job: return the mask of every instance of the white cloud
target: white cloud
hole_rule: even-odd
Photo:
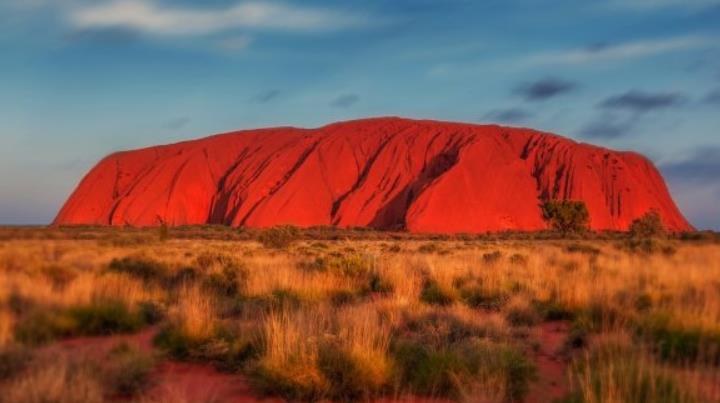
[[[325,8],[298,6],[281,3],[251,1],[238,3],[225,9],[207,9],[172,7],[158,4],[150,0],[116,0],[111,2],[80,7],[72,10],[69,15],[69,21],[76,29],[125,28],[161,35],[182,35],[205,34],[240,28],[249,29],[283,30],[292,31],[315,31],[343,29],[361,27],[369,24],[369,18]]]
[[[712,38],[697,36],[680,37],[629,42],[611,45],[600,45],[583,48],[541,53],[529,56],[524,62],[530,65],[563,65],[584,64],[622,60],[645,57],[679,51],[695,49],[714,45],[718,42]]]

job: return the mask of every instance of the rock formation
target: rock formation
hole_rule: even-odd
[[[613,151],[530,129],[393,118],[377,118],[337,123],[316,129],[278,128],[232,132],[186,142],[115,153],[103,159],[85,177],[58,214],[54,224],[134,225],[139,226],[201,224],[224,224],[233,226],[266,227],[278,224],[355,226],[440,233],[546,229],[539,206],[547,199],[583,200],[587,205],[593,229],[625,230],[634,219],[655,208],[669,229],[679,231],[691,228],[675,205],[662,178],[652,163],[638,153]]]

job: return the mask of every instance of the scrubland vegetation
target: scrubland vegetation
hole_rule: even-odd
[[[705,402],[720,400],[720,244],[713,233],[663,237],[650,217],[634,226],[631,234],[595,234],[559,237],[553,233],[496,235],[440,237],[327,229],[300,230],[286,227],[262,231],[240,231],[223,228],[187,228],[154,230],[58,229],[4,229],[0,231],[0,402],[88,402],[114,400],[152,401],[158,366],[168,360],[208,364],[225,373],[242,374],[256,392],[295,401],[361,401],[402,398],[492,402],[522,401],[599,402]],[[87,356],[58,349],[60,342],[81,338],[100,339],[151,332],[153,349],[146,351],[120,341]],[[549,347],[548,331],[561,338],[558,346]],[[553,368],[559,368],[559,379],[546,379]]]

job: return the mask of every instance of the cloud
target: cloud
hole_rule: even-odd
[[[116,27],[109,27],[98,29],[83,29],[73,31],[65,35],[65,39],[72,42],[87,42],[96,43],[104,45],[122,45],[134,42],[138,39],[138,32],[124,28]]]
[[[685,181],[702,182],[716,182],[720,183],[720,146],[706,146],[694,150],[684,159],[668,163],[662,164],[661,169],[667,176]]]
[[[522,84],[515,89],[513,93],[520,95],[527,101],[542,101],[573,91],[578,85],[572,82],[554,78],[546,78],[530,83]]]
[[[244,35],[240,35],[221,39],[217,43],[218,48],[228,51],[238,51],[246,49],[252,42],[252,38],[248,36]]]
[[[680,93],[648,93],[636,90],[632,90],[623,94],[610,97],[601,102],[598,107],[606,109],[624,110],[639,114],[659,109],[663,109],[683,104],[684,98]]]
[[[616,44],[595,44],[582,48],[539,53],[528,57],[524,62],[530,65],[573,65],[615,61],[652,56],[666,53],[682,51],[717,45],[717,39],[700,36],[681,36],[670,38],[634,41]]]
[[[594,120],[593,120],[580,130],[581,135],[588,138],[594,138],[613,139],[625,136],[630,133],[637,123],[637,119],[633,117],[622,118],[613,114],[603,114]]]
[[[358,95],[354,94],[346,94],[338,97],[333,100],[330,104],[331,106],[341,108],[347,108],[357,103],[360,99]]]
[[[328,8],[292,5],[283,3],[253,1],[241,2],[222,9],[171,6],[150,0],[116,0],[111,2],[72,8],[68,18],[70,24],[77,29],[123,28],[159,35],[183,35],[208,34],[235,29],[279,30],[284,31],[320,31],[356,28],[368,25],[370,21],[369,17],[339,11]]]
[[[497,122],[506,123],[516,123],[525,121],[533,115],[531,113],[521,108],[509,108],[505,109],[499,109],[491,111],[487,113],[483,116],[483,120],[489,120]]]
[[[719,88],[709,92],[704,98],[703,100],[705,103],[712,104],[720,105],[720,88]]]
[[[179,117],[172,119],[165,124],[165,127],[170,130],[179,130],[183,128],[189,124],[191,120],[189,117]]]
[[[253,97],[253,101],[259,103],[267,103],[276,99],[281,93],[279,90],[275,89],[270,89],[272,90],[265,91],[260,93]]]

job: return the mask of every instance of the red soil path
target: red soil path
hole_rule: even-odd
[[[233,132],[181,143],[111,154],[90,171],[60,211],[54,224],[132,225],[139,226],[202,224],[225,224],[235,226],[264,227],[280,224],[357,226],[439,233],[515,230],[540,230],[546,228],[539,206],[542,199],[580,199],[588,205],[593,229],[626,230],[632,220],[653,209],[658,211],[669,228],[676,231],[692,229],[672,201],[661,175],[645,157],[631,152],[617,152],[530,129],[389,118],[378,118],[336,123],[316,129],[278,128]]]

